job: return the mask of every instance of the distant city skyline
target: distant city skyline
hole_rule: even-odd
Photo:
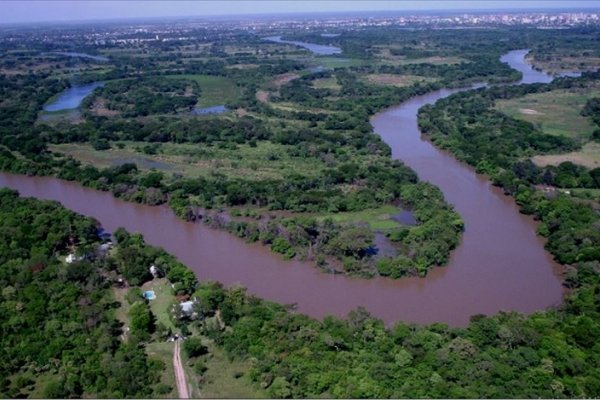
[[[0,24],[13,23],[54,22],[97,20],[168,17],[189,17],[268,14],[294,13],[382,11],[447,11],[525,10],[557,9],[566,10],[570,9],[577,10],[581,9],[600,10],[600,1],[476,1],[472,0],[454,1],[364,1],[294,1],[282,0],[260,1],[241,0],[237,1],[215,1],[0,1]]]

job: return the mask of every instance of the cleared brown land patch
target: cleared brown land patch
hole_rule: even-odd
[[[584,145],[580,151],[556,155],[533,156],[532,160],[537,166],[558,165],[563,162],[569,161],[579,165],[587,167],[591,169],[600,167],[600,143],[591,142]]]
[[[225,68],[232,69],[252,69],[257,68],[260,66],[257,64],[252,64],[248,63],[250,64],[236,64],[228,66]]]
[[[275,94],[279,96],[279,90],[283,85],[288,83],[295,79],[299,78],[300,75],[293,73],[286,73],[279,75],[275,76],[272,81],[268,85],[268,86],[275,89]],[[264,90],[260,90],[256,92],[256,96],[257,100],[263,103],[267,103],[269,100],[270,93]]]
[[[300,77],[301,76],[295,73],[284,73],[286,74],[276,75],[272,82],[278,90],[279,89],[285,84],[289,83],[289,82]]]
[[[265,91],[261,90],[259,90],[258,92],[257,90],[256,96],[257,100],[263,103],[267,103],[269,99],[269,93]]]
[[[101,98],[98,98],[92,105],[90,109],[93,115],[110,117],[115,116],[120,114],[120,112],[115,110],[111,110],[107,108],[105,99]]]
[[[518,110],[523,114],[528,115],[537,115],[544,114],[538,111],[533,109],[522,108]]]

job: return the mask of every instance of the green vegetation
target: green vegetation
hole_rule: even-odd
[[[315,62],[326,68],[344,68],[363,65],[365,64],[365,61],[358,59],[354,59],[342,57],[334,57],[323,56],[315,58]]]
[[[552,73],[558,73],[576,71],[595,71],[600,64],[600,52],[597,45],[598,41],[597,35],[589,35],[584,31],[576,31],[561,40],[557,40],[549,42],[540,42],[534,43],[528,56],[529,60],[534,67]]]
[[[26,397],[38,393],[45,397],[128,397],[152,395],[163,364],[146,356],[143,344],[132,340],[126,343],[120,342],[121,325],[114,317],[115,305],[112,301],[105,277],[111,269],[111,263],[102,259],[89,259],[66,265],[57,255],[76,247],[85,255],[97,245],[95,222],[68,211],[54,203],[17,198],[16,192],[1,189],[0,194],[0,233],[2,237],[0,253],[0,284],[2,291],[0,298],[0,338],[3,356],[0,361],[0,396],[5,397]]]
[[[476,167],[477,171],[489,175],[495,184],[502,187],[507,194],[512,194],[524,213],[533,215],[542,222],[538,232],[549,239],[545,247],[563,264],[597,260],[600,256],[600,232],[597,228],[600,218],[596,210],[597,204],[580,201],[571,197],[567,191],[547,192],[536,190],[535,184],[561,188],[600,189],[600,168],[588,169],[566,160],[557,166],[547,165],[539,168],[528,159],[533,156],[562,153],[578,149],[578,143],[570,137],[551,135],[538,130],[530,123],[514,119],[495,110],[494,105],[496,100],[518,98],[531,93],[545,93],[558,89],[578,92],[583,88],[595,85],[600,77],[600,73],[590,73],[579,79],[561,79],[545,85],[524,85],[509,87],[499,87],[456,94],[440,101],[433,106],[421,108],[419,122],[423,131],[429,135],[435,144],[451,151],[460,159]],[[591,107],[587,107],[587,112],[592,112]]]
[[[338,90],[342,87],[338,84],[336,77],[330,77],[328,78],[322,78],[314,80],[312,83],[314,87],[319,88],[337,90]]]
[[[205,32],[200,40],[92,49],[93,53],[109,54],[111,61],[98,68],[81,68],[81,74],[68,76],[80,82],[104,81],[106,86],[84,101],[81,121],[34,122],[41,105],[68,85],[64,69],[27,76],[3,77],[2,98],[21,99],[0,115],[0,169],[20,173],[53,175],[112,193],[123,199],[153,205],[168,203],[180,217],[224,229],[251,242],[259,241],[285,257],[307,258],[324,268],[361,276],[387,275],[396,278],[409,275],[425,275],[431,268],[444,264],[461,237],[462,222],[436,189],[418,182],[412,170],[390,159],[390,150],[372,130],[368,117],[384,108],[444,86],[461,86],[474,82],[511,82],[520,75],[499,61],[499,55],[511,48],[555,39],[549,32],[479,30],[475,31],[401,31],[374,27],[325,39],[312,32],[294,33],[294,39],[332,43],[343,48],[344,56],[315,56],[291,46],[268,43],[246,32],[222,36],[220,31]],[[398,256],[381,261],[372,257],[370,238],[375,230],[386,230]],[[414,210],[417,226],[401,226],[379,214],[381,209],[403,203]],[[186,112],[194,105],[201,107],[226,103],[235,113],[193,117]],[[356,239],[357,251],[341,251],[335,247],[340,237]],[[371,234],[352,235],[366,224]],[[565,142],[563,150],[576,150],[576,146]],[[47,92],[38,92],[35,87],[48,87]],[[507,41],[496,40],[505,34]]]
[[[300,157],[295,155],[297,149],[292,146],[264,141],[255,143],[226,146],[209,146],[198,144],[184,144],[166,143],[149,145],[145,142],[119,142],[121,148],[113,146],[109,151],[98,151],[88,144],[61,144],[48,146],[52,151],[70,156],[85,164],[100,167],[110,167],[128,162],[135,161],[141,170],[149,170],[153,168],[163,171],[168,175],[178,174],[187,177],[209,177],[217,175],[223,175],[230,179],[235,178],[256,181],[268,179],[281,179],[293,173],[297,173],[314,178],[326,168],[325,162],[315,157]]]
[[[594,123],[580,113],[589,99],[600,95],[600,90],[593,84],[587,87],[570,89],[561,89],[532,94],[496,102],[496,109],[514,118],[530,122],[538,129],[548,134],[578,138],[589,138],[594,130]]]
[[[177,320],[175,325],[194,334],[185,342],[187,374],[199,383],[193,394],[208,397],[410,397],[596,397],[600,392],[600,379],[597,366],[600,311],[598,261],[581,262],[567,273],[566,282],[573,290],[562,308],[525,317],[516,313],[501,313],[495,317],[474,316],[467,327],[453,330],[442,324],[427,326],[398,324],[388,328],[359,308],[343,320],[329,317],[319,321],[288,311],[285,307],[248,296],[242,288],[223,289],[219,284],[204,282],[192,289],[200,304],[198,318]],[[66,397],[70,395],[151,396],[164,397],[173,395],[172,370],[168,362],[172,344],[155,341],[145,344],[132,335],[126,342],[119,341],[119,323],[110,322],[117,304],[110,302],[104,276],[116,266],[118,271],[147,257],[170,276],[185,276],[188,270],[161,250],[147,246],[140,236],[118,231],[117,258],[64,264],[53,253],[74,244],[79,248],[96,240],[92,222],[49,202],[18,199],[15,193],[3,189],[0,193],[0,232],[11,235],[0,255],[0,273],[4,288],[0,297],[3,350],[8,356],[1,365],[4,378],[0,393],[13,397],[42,392],[45,397]],[[105,314],[96,314],[96,326],[90,324],[90,308]],[[158,291],[166,283],[160,279],[153,284]],[[54,326],[71,326],[45,335]],[[86,316],[88,323],[71,319],[78,315]],[[46,373],[33,373],[33,362]],[[69,324],[59,322],[61,318],[69,318]],[[23,219],[32,221],[31,225],[22,224]],[[76,340],[83,334],[87,340]]]
[[[387,85],[399,87],[404,87],[413,85],[416,83],[429,83],[435,81],[434,79],[426,77],[413,75],[406,75],[384,74],[370,74],[365,76],[365,79],[369,82],[378,85],[387,86]]]
[[[560,154],[546,155],[540,155],[532,157],[532,161],[538,166],[543,167],[550,165],[557,166],[565,162],[569,162],[586,167],[590,169],[594,169],[600,167],[600,144],[595,142],[589,142],[582,146],[580,150],[573,152]]]
[[[200,89],[200,94],[196,106],[201,108],[224,104],[228,104],[237,101],[241,93],[241,91],[232,80],[225,77],[218,76],[185,74],[183,75],[170,75],[165,77],[178,80],[180,79],[192,81],[197,83]]]
[[[102,88],[98,90],[96,95],[101,97],[109,111],[115,111],[120,113],[125,117],[147,116],[152,114],[173,113],[187,109],[196,104],[199,91],[197,86],[184,80],[165,80],[154,77],[140,78],[110,81]],[[88,109],[95,96],[89,96],[83,104],[84,108]]]
[[[401,209],[391,205],[387,205],[376,209],[354,212],[343,212],[335,214],[329,218],[336,222],[343,222],[356,224],[357,223],[366,223],[373,229],[387,231],[398,227],[399,223],[392,219],[393,216],[400,213]],[[327,216],[322,217],[327,219]]]
[[[562,79],[548,85],[500,86],[457,94],[421,111],[420,124],[435,143],[486,174],[516,200],[523,211],[540,219],[539,233],[548,238],[547,249],[566,266],[565,285],[571,290],[563,306],[526,317],[516,313],[472,317],[469,326],[453,329],[441,324],[422,326],[399,323],[388,327],[359,308],[343,320],[328,316],[321,322],[246,294],[243,288],[196,281],[194,273],[163,251],[146,245],[141,236],[117,230],[117,246],[105,257],[92,255],[98,243],[95,223],[48,202],[18,199],[12,191],[0,190],[0,396],[9,397],[175,397],[171,342],[164,341],[174,333],[186,335],[184,364],[194,397],[600,397],[600,242],[598,209],[600,173],[596,163],[599,118],[598,72],[576,79]],[[460,87],[475,82],[514,82],[521,76],[499,61],[500,54],[515,48],[532,48],[534,63],[587,69],[598,59],[598,28],[556,31],[514,27],[510,29],[414,30],[367,27],[341,31],[340,37],[324,38],[312,30],[293,33],[293,39],[341,46],[343,57],[319,57],[292,46],[264,43],[259,35],[241,30],[197,28],[189,32],[190,38],[105,45],[86,42],[88,35],[47,31],[48,40],[0,41],[0,170],[31,175],[52,175],[111,193],[122,199],[153,205],[168,204],[180,217],[226,230],[250,242],[259,241],[285,258],[305,258],[326,269],[361,276],[424,276],[433,266],[445,264],[460,239],[463,223],[436,187],[419,181],[411,169],[390,159],[390,150],[372,130],[368,118],[381,109],[442,87]],[[41,107],[74,82],[106,81],[106,86],[84,101],[78,118],[46,120]],[[395,258],[372,258],[373,231],[384,230],[397,251]],[[101,67],[89,60],[61,58],[47,53],[77,48],[111,56]],[[237,112],[207,116],[189,116],[189,108],[226,104]],[[390,219],[400,204],[411,210],[418,224],[404,227]],[[189,316],[175,304],[188,298],[196,302]],[[87,257],[69,265],[63,260],[70,251]],[[143,289],[155,290],[158,299],[147,301],[140,296]],[[153,280],[147,267],[155,264],[165,277]],[[93,32],[86,27],[76,27],[74,32]]]
[[[385,28],[369,28],[330,39],[344,50],[344,56],[315,56],[291,46],[268,43],[244,32],[221,36],[220,30],[203,33],[198,40],[123,45],[120,49],[99,46],[89,51],[110,55],[110,62],[67,76],[80,82],[104,81],[106,86],[84,101],[82,120],[43,122],[27,117],[26,103],[36,115],[41,105],[68,85],[65,68],[18,78],[4,77],[3,98],[20,98],[14,108],[1,115],[0,168],[18,173],[53,175],[112,193],[119,198],[154,205],[167,203],[183,218],[225,229],[249,241],[259,241],[287,257],[309,258],[319,266],[361,276],[388,275],[396,278],[407,275],[425,275],[432,267],[444,264],[461,237],[462,222],[436,189],[417,182],[415,174],[400,163],[390,161],[390,150],[372,130],[368,118],[379,110],[440,87],[464,85],[474,81],[507,82],[520,77],[497,58],[509,45],[497,42],[498,31],[469,32],[459,39],[454,32],[395,31]],[[418,225],[405,228],[388,219],[376,217],[382,207],[391,207],[401,202],[414,209]],[[382,263],[372,258],[371,239],[374,230],[386,230],[399,255]],[[192,116],[186,111],[194,105],[202,107],[224,103],[237,112],[208,116]],[[347,252],[334,248],[340,237],[354,238],[361,249]],[[410,61],[391,66],[379,50],[386,48],[388,56]],[[312,32],[297,35],[299,39],[324,41]],[[367,222],[370,234],[352,235]],[[522,43],[521,35],[510,32],[511,44]],[[235,215],[239,209],[251,210],[252,215]],[[35,91],[36,86],[50,87],[46,94]],[[289,232],[301,232],[288,239]],[[39,50],[36,44],[23,45]]]
[[[201,383],[200,397],[203,398],[267,398],[268,394],[257,384],[253,383],[249,375],[253,362],[242,358],[236,358],[228,357],[222,347],[215,344],[211,341],[209,345],[209,356],[205,358],[204,366],[206,370],[200,374],[196,373],[195,375],[201,375],[197,378]]]

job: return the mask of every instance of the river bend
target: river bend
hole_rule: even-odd
[[[528,313],[561,303],[563,291],[559,274],[560,268],[543,248],[543,240],[536,235],[536,224],[530,217],[520,214],[514,201],[485,179],[447,153],[437,149],[421,136],[417,123],[418,108],[452,94],[457,90],[440,90],[413,99],[375,115],[371,120],[376,132],[391,146],[393,157],[402,160],[417,172],[420,178],[438,186],[465,221],[465,231],[460,246],[453,252],[448,267],[436,268],[425,278],[409,278],[398,280],[379,278],[369,280],[322,273],[310,264],[297,261],[287,262],[260,245],[249,245],[227,233],[180,220],[166,207],[154,207],[125,202],[114,198],[111,194],[84,188],[77,184],[46,177],[30,177],[0,173],[0,184],[20,191],[22,195],[59,201],[72,210],[98,219],[107,230],[112,231],[121,226],[130,231],[142,233],[150,244],[160,246],[194,270],[199,279],[218,280],[226,285],[243,284],[252,293],[263,298],[283,303],[295,303],[298,311],[319,318],[329,314],[344,316],[351,310],[363,306],[374,315],[389,323],[400,320],[421,323],[444,322],[454,326],[466,325],[471,315],[496,313],[501,310],[514,310]],[[507,62],[524,57],[511,51]]]

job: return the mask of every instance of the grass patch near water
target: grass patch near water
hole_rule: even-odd
[[[576,138],[588,138],[595,128],[590,119],[580,114],[587,101],[591,98],[600,96],[600,88],[595,87],[564,90],[554,90],[549,92],[532,94],[509,100],[501,100],[496,102],[496,109],[514,118],[524,120],[532,123],[539,129],[548,134]]]
[[[200,96],[198,100],[197,107],[209,107],[224,104],[237,100],[241,93],[240,88],[231,80],[224,77],[204,75],[194,75],[189,74],[185,75],[167,75],[166,78],[191,80],[197,82],[201,89]]]
[[[580,151],[562,154],[552,155],[541,155],[535,156],[531,159],[537,166],[558,165],[563,162],[568,161],[572,162],[575,164],[581,165],[592,169],[600,167],[600,143],[594,142],[590,142],[585,144]]]
[[[347,212],[333,213],[321,216],[320,219],[330,218],[336,222],[341,223],[367,223],[371,229],[384,231],[393,229],[401,226],[398,222],[392,219],[393,216],[400,213],[401,211],[398,207],[391,205],[386,205],[378,208],[365,210],[356,212]]]
[[[317,176],[325,166],[324,162],[314,157],[291,157],[287,151],[293,146],[281,145],[265,141],[261,141],[254,147],[247,144],[241,144],[231,148],[193,144],[182,144],[164,143],[158,146],[157,154],[149,155],[138,151],[149,144],[144,142],[124,142],[125,147],[121,149],[115,147],[108,150],[95,150],[90,144],[61,144],[48,146],[51,151],[69,155],[85,164],[89,164],[99,167],[109,167],[122,164],[126,162],[135,162],[140,170],[149,170],[153,168],[162,171],[168,176],[176,173],[188,177],[208,177],[218,173],[223,174],[228,177],[254,180],[275,179],[282,179],[288,174],[299,173],[305,176]]]

